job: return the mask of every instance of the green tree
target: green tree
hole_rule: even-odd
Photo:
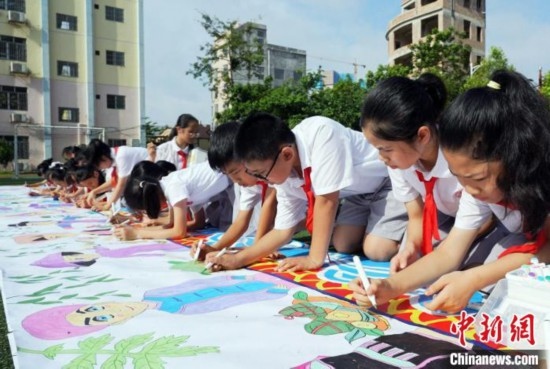
[[[472,48],[461,41],[465,39],[465,34],[457,31],[451,28],[441,31],[435,29],[424,39],[410,46],[412,52],[413,68],[412,76],[418,76],[423,73],[430,72],[435,74],[442,78],[448,90],[449,100],[451,100],[460,93],[469,75],[469,56]]]
[[[407,77],[411,72],[411,67],[399,64],[393,65],[379,65],[376,71],[368,71],[366,74],[366,84],[368,89],[369,89],[376,85],[380,81],[392,77],[396,76],[400,76]]]
[[[0,139],[0,164],[5,167],[11,162],[13,161],[14,155],[13,145],[4,139]]]
[[[472,74],[468,78],[463,87],[464,90],[477,87],[486,86],[492,73],[500,69],[514,70],[515,68],[509,64],[503,50],[497,47],[491,47],[488,56],[483,59],[479,65],[475,67]]]
[[[201,79],[210,90],[225,93],[234,86],[234,78],[236,73],[244,73],[249,83],[253,77],[261,78],[262,74],[258,71],[264,60],[263,45],[253,35],[253,25],[249,23],[239,26],[237,20],[225,21],[202,13],[200,23],[212,40],[199,47],[204,54],[198,57],[186,73],[197,79]]]
[[[541,87],[541,93],[547,97],[549,100],[550,98],[550,71],[544,75]]]
[[[349,78],[337,81],[332,88],[327,88],[317,92],[311,96],[312,104],[315,109],[312,115],[322,115],[333,119],[350,128],[358,129],[361,111],[361,107],[365,96],[366,90],[362,82],[354,82]]]
[[[145,123],[143,123],[143,128],[145,129],[146,141],[146,142],[150,142],[153,138],[160,136],[162,132],[171,127],[164,125],[166,126],[159,126],[157,122],[152,121],[149,117],[145,117]]]

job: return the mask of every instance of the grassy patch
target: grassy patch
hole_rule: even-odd
[[[0,361],[2,369],[13,369],[13,365],[11,352],[7,336],[8,332],[6,322],[5,313],[3,307],[2,298],[0,295]]]
[[[32,183],[41,181],[42,179],[36,176],[36,174],[22,174],[16,179],[13,174],[14,173],[8,172],[2,172],[0,175],[0,186],[11,185],[20,185],[26,183]]]

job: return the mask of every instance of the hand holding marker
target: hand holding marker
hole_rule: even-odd
[[[370,283],[368,278],[363,268],[360,258],[356,255],[353,258],[359,277],[361,280],[364,288],[366,292],[370,286]],[[371,295],[367,295],[367,296],[372,304],[375,308],[377,307],[376,302],[375,296]]]
[[[210,269],[215,264],[211,262],[210,262],[208,263],[207,263],[204,269],[201,273],[203,273]],[[226,252],[227,252],[228,248],[225,248],[216,254],[216,258],[223,256]]]
[[[202,239],[198,241],[197,248],[194,256],[193,259],[196,262],[198,260],[200,252],[203,242],[203,240]]]

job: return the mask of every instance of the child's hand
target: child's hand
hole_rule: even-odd
[[[455,271],[442,276],[438,280],[428,287],[425,294],[429,296],[437,294],[432,301],[426,304],[425,307],[431,310],[439,310],[451,313],[456,313],[464,309],[467,305],[475,290],[472,286],[474,286],[475,282],[472,277],[471,273],[459,271]]]
[[[119,226],[114,229],[113,233],[118,239],[123,240],[134,240],[137,238],[137,234],[136,230],[132,227],[128,226]]]
[[[314,261],[311,257],[307,256],[297,257],[287,258],[280,261],[276,269],[277,272],[295,272],[305,270],[310,270],[319,269],[323,265],[323,261],[319,262]]]
[[[219,251],[214,251],[216,252],[211,252],[206,255],[205,262],[206,264],[211,263],[213,264],[211,270],[214,271],[227,270],[231,270],[238,269],[244,266],[241,262],[238,254],[225,254],[218,257],[216,256]]]
[[[407,244],[405,248],[398,252],[398,254],[393,257],[390,262],[390,274],[394,274],[405,268],[415,262],[420,257],[413,244]]]
[[[353,297],[359,306],[366,308],[369,308],[373,305],[367,295],[374,296],[377,306],[379,306],[385,303],[401,294],[398,290],[395,289],[389,279],[370,279],[370,288],[366,291],[359,277],[349,282],[349,288],[354,292]]]
[[[194,257],[197,252],[199,252],[199,256],[198,256],[197,260],[204,261],[205,259],[207,254],[212,253],[216,253],[221,251],[205,244],[204,245],[203,243],[199,250],[199,247],[198,249],[199,242],[197,242],[192,245],[190,252],[191,258],[196,259]]]

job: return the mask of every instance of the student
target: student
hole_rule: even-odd
[[[126,240],[141,238],[173,238],[184,237],[187,232],[187,210],[189,206],[194,210],[198,210],[215,196],[225,191],[231,185],[228,177],[221,173],[212,170],[207,163],[201,163],[185,169],[173,172],[166,176],[163,176],[166,172],[154,163],[145,161],[136,166],[129,178],[123,194],[129,208],[133,210],[144,210],[150,219],[157,219],[163,207],[163,203],[167,203],[170,211],[169,223],[159,228],[137,228],[129,226],[120,227],[115,230],[115,235],[121,239]]]
[[[66,146],[62,151],[62,156],[65,161],[76,158],[81,152],[83,150],[78,146]]]
[[[353,206],[358,203],[370,209],[370,214],[362,220],[363,224],[348,222],[336,226],[333,244],[338,251],[359,251],[363,242],[390,243],[395,246],[401,239],[405,226],[405,208],[390,197],[391,189],[384,164],[377,159],[377,150],[368,143],[360,132],[354,131],[328,118],[318,116],[305,119],[292,130],[277,117],[262,112],[248,117],[239,130],[235,145],[237,154],[243,161],[249,173],[274,185],[277,192],[277,212],[274,228],[253,246],[233,255],[224,255],[220,259],[208,254],[209,260],[227,269],[240,268],[274,252],[291,240],[293,234],[305,224],[312,236],[309,256],[283,259],[278,266],[279,271],[315,270],[323,265],[331,238],[340,198],[355,196],[354,201],[347,201],[344,206]],[[356,235],[356,239],[349,237],[337,237],[340,228],[347,235]],[[346,215],[354,211],[343,211]]]
[[[546,243],[549,226],[548,214],[550,210],[550,183],[547,178],[550,171],[550,154],[547,149],[550,144],[550,112],[546,101],[522,75],[508,71],[497,71],[492,76],[488,86],[469,90],[455,99],[442,116],[439,128],[440,143],[451,172],[456,175],[464,189],[454,226],[447,238],[432,252],[410,266],[386,279],[373,280],[370,288],[365,292],[360,281],[354,280],[350,285],[358,304],[369,305],[366,293],[374,295],[378,304],[382,304],[399,295],[435,281],[427,288],[426,295],[438,295],[427,305],[428,309],[455,312],[464,308],[475,291],[490,286],[504,277],[506,273],[528,263],[533,254],[537,254],[541,261],[550,261],[549,247]],[[506,231],[507,236],[494,245],[484,260],[469,260],[468,251],[483,224],[492,216],[496,217]],[[524,236],[522,232],[527,232],[531,237]]]
[[[392,77],[382,81],[369,93],[363,105],[361,121],[363,132],[368,141],[378,149],[380,159],[387,165],[395,198],[404,203],[408,214],[407,232],[398,254],[391,258],[398,250],[391,245],[385,249],[380,245],[374,245],[365,251],[366,256],[375,260],[391,260],[390,272],[395,272],[414,262],[421,255],[429,253],[437,242],[446,236],[454,224],[454,218],[457,212],[462,189],[456,177],[450,173],[448,166],[439,146],[436,123],[444,107],[446,99],[446,89],[441,79],[432,74],[424,74],[415,80],[403,77]]]
[[[91,204],[96,195],[107,190],[112,189],[112,193],[107,202],[102,205],[98,205],[98,210],[107,210],[111,208],[112,204],[121,198],[127,179],[134,166],[142,160],[148,160],[149,156],[146,148],[122,146],[114,148],[110,148],[107,144],[98,139],[93,139],[88,146],[85,153],[88,162],[95,166],[100,170],[111,169],[111,178],[101,186],[88,192],[87,200],[88,204]]]
[[[160,145],[156,149],[156,155],[155,160],[158,161],[163,160],[168,161],[174,164],[178,170],[181,169],[187,168],[190,154],[194,147],[194,144],[198,135],[199,125],[198,120],[193,116],[189,114],[183,114],[179,116],[175,125],[172,129],[168,141]]]
[[[255,235],[255,242],[271,229],[275,214],[276,206],[275,191],[268,187],[266,183],[247,173],[243,164],[235,156],[234,147],[237,134],[240,126],[239,122],[228,122],[217,127],[212,133],[210,139],[210,147],[208,151],[208,160],[211,168],[226,174],[234,183],[238,184],[240,193],[239,202],[239,210],[232,224],[216,244],[211,247],[204,245],[201,255],[231,246],[248,230],[256,205],[264,203],[270,205],[262,206],[261,216]],[[197,252],[195,244],[190,251],[193,256]]]

